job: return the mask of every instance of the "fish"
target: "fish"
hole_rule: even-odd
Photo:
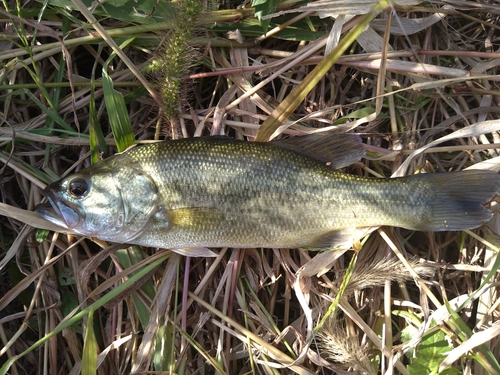
[[[389,226],[421,231],[457,231],[476,228],[491,219],[493,213],[483,205],[493,198],[500,188],[500,175],[493,171],[475,170],[441,173],[422,173],[393,179],[365,177],[344,173],[338,170],[363,158],[365,149],[359,137],[354,134],[311,134],[270,142],[251,142],[222,137],[205,137],[165,141],[135,146],[47,186],[44,191],[47,202],[36,205],[36,212],[48,221],[74,233],[107,241],[169,249],[186,254],[191,252],[179,249],[216,248],[334,248],[340,246],[352,246],[358,229]]]

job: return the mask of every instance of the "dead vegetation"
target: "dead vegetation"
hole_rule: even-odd
[[[345,170],[349,173],[379,177],[401,176],[423,171],[447,172],[471,167],[498,170],[499,129],[499,2],[397,1],[393,3],[321,1],[265,3],[254,10],[249,3],[205,4],[203,13],[188,13],[189,0],[180,4],[148,0],[130,9],[119,2],[50,1],[46,3],[5,1],[0,9],[0,100],[2,104],[0,134],[1,185],[0,228],[0,374],[128,374],[171,373],[186,374],[389,373],[500,374],[498,267],[498,219],[475,232],[423,233],[383,227],[360,242],[360,252],[320,252],[292,249],[217,249],[217,258],[188,258],[163,250],[119,246],[41,230],[23,224],[41,225],[31,212],[42,199],[40,188],[72,170],[79,169],[136,141],[223,134],[254,141],[321,131],[353,131],[361,135],[368,151],[367,158]],[[176,34],[189,32],[181,57],[193,56],[188,74],[182,66],[178,77],[162,65],[162,46],[174,46]],[[178,87],[182,81],[178,109],[165,112],[161,87]],[[180,22],[199,20],[189,27],[179,27]]]

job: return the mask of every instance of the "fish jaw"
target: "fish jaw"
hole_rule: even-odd
[[[76,209],[76,208],[70,201],[58,198],[58,192],[51,189],[51,184],[43,192],[43,193],[47,199],[46,203],[39,204],[34,208],[38,214],[47,220],[61,227],[75,231],[75,230],[81,223],[83,219]]]
[[[63,228],[68,229],[66,224],[55,210],[50,203],[46,202],[47,203],[43,203],[36,205],[35,210],[40,216],[52,223]]]

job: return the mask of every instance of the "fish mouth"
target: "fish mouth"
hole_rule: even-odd
[[[39,204],[34,208],[36,212],[45,219],[54,224],[67,229],[73,230],[81,223],[82,219],[77,210],[75,205],[68,201],[59,199],[54,192],[50,191],[48,186],[43,192],[43,193],[47,199],[47,202]]]

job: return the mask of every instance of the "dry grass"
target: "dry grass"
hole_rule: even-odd
[[[422,233],[394,228],[381,228],[363,241],[360,253],[311,252],[293,249],[217,249],[217,258],[188,258],[163,250],[118,246],[60,234],[33,230],[22,223],[39,224],[35,216],[19,209],[32,211],[42,199],[40,188],[71,170],[80,169],[101,156],[126,147],[131,138],[146,140],[223,134],[251,140],[337,129],[361,134],[369,155],[346,172],[371,176],[407,175],[422,170],[444,172],[472,167],[498,170],[500,114],[498,86],[500,3],[464,1],[452,6],[445,1],[400,3],[379,13],[373,21],[365,16],[371,8],[349,2],[339,11],[340,2],[311,2],[296,8],[293,2],[282,2],[264,35],[249,4],[238,10],[239,3],[223,4],[218,11],[207,3],[199,23],[190,24],[162,0],[143,3],[138,9],[113,8],[114,1],[95,3],[90,10],[77,0],[75,10],[32,2],[4,1],[0,13],[0,101],[2,105],[0,133],[1,186],[0,265],[0,374],[139,374],[155,373],[202,374],[361,373],[402,374],[447,373],[500,374],[499,307],[497,218],[487,228],[461,233]],[[161,82],[179,80],[166,68],[151,72],[152,61],[163,61],[161,46],[170,46],[180,32],[185,48],[178,55],[197,64],[186,74],[184,65],[175,71],[183,75],[177,109],[162,103]],[[131,120],[121,129],[111,129],[113,117],[122,114]],[[112,94],[126,99],[125,111],[112,99]],[[115,95],[105,89],[112,79]],[[101,29],[96,28],[92,17],[98,18]]]

